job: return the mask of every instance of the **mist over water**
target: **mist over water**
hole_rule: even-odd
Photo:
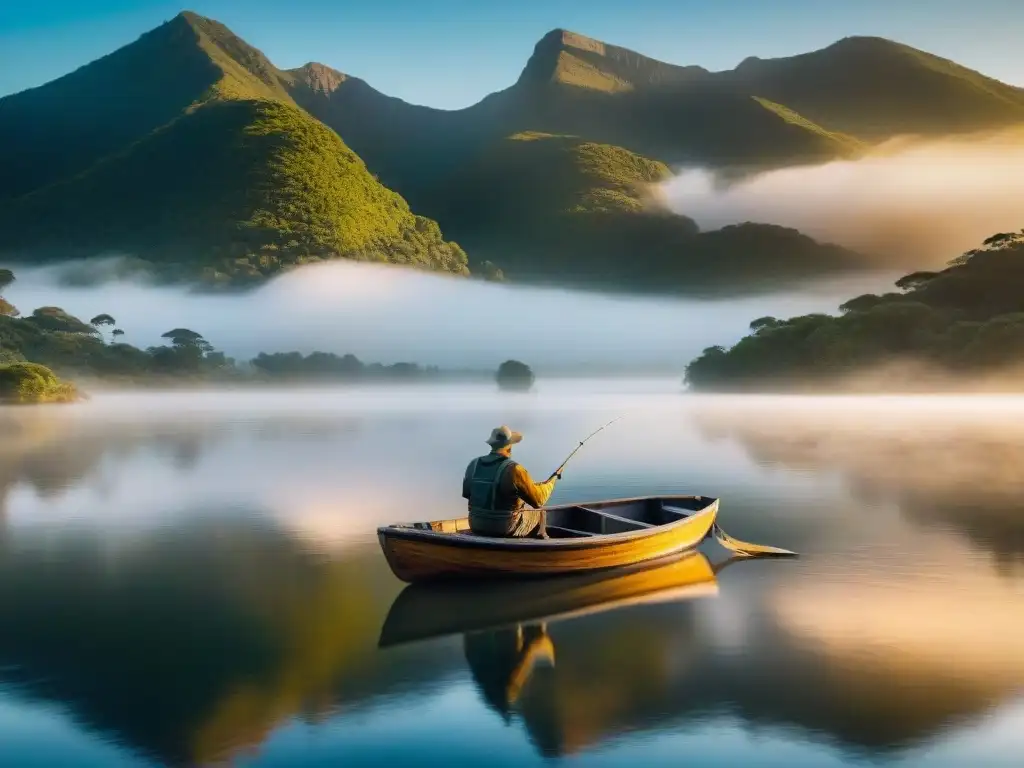
[[[925,141],[906,138],[890,140],[861,159],[770,171],[733,185],[720,184],[712,173],[699,169],[685,170],[662,188],[664,202],[674,211],[691,217],[705,230],[748,221],[794,227],[811,236],[885,259],[890,266],[916,267],[943,264],[997,232],[1019,230],[1024,224],[1024,136],[1017,132],[952,140]]]
[[[339,261],[302,267],[246,294],[212,295],[130,281],[113,281],[90,287],[63,285],[58,268],[14,269],[18,279],[4,295],[26,315],[39,306],[58,306],[86,320],[100,313],[111,313],[125,332],[124,341],[140,347],[163,343],[159,335],[174,327],[188,327],[201,333],[216,347],[242,361],[264,352],[285,351],[351,353],[368,362],[413,362],[450,368],[493,368],[509,357],[524,360],[540,373],[582,367],[678,371],[707,345],[733,343],[745,334],[751,319],[768,314],[785,317],[815,311],[833,312],[848,297],[870,290],[886,290],[897,273],[795,286],[792,292],[743,298],[710,300],[618,296],[548,288],[519,287],[439,276],[402,268]]]

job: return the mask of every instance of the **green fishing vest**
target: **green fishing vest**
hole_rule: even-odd
[[[501,478],[515,463],[511,458],[495,454],[490,454],[474,460],[467,469],[467,477],[469,481],[469,510],[471,515],[475,517],[495,519],[508,519],[510,515],[523,505],[515,492],[510,494],[501,490]]]

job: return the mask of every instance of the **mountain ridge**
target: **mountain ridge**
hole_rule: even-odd
[[[562,28],[557,28],[545,34],[537,43],[516,84],[520,87],[533,84],[554,83],[614,92],[656,85],[663,85],[686,81],[709,73],[700,66],[679,66],[653,59],[630,49],[614,45]]]
[[[153,262],[207,275],[216,281],[254,281],[307,261],[339,257],[372,259],[466,274],[467,255],[441,231],[465,232],[479,248],[473,266],[496,255],[509,260],[507,274],[542,274],[585,282],[598,264],[622,282],[699,289],[699,282],[767,280],[782,265],[788,278],[856,267],[854,255],[781,228],[752,224],[701,234],[687,218],[652,214],[644,196],[676,165],[695,165],[732,174],[857,156],[888,131],[913,127],[947,131],[1019,119],[1022,92],[938,57],[880,38],[849,38],[818,51],[779,59],[747,59],[724,73],[671,64],[560,27],[542,36],[515,83],[462,110],[436,110],[383,94],[366,81],[314,61],[285,71],[218,21],[186,11],[106,56],[46,85],[0,100],[0,228],[10,233],[5,247],[42,259],[85,250],[144,252]],[[859,62],[894,62],[900,69],[880,85],[876,69]],[[466,219],[465,209],[494,224],[491,232]],[[958,104],[979,105],[964,115]],[[855,119],[868,111],[870,124]]]
[[[875,56],[904,57],[905,62],[915,60],[926,69],[937,70],[940,75],[955,74],[965,79],[979,81],[997,100],[1010,103],[1015,111],[1019,102],[1024,104],[1024,88],[1005,83],[948,59],[890,38],[867,35],[849,35],[811,51],[776,57],[747,56],[733,68],[713,71],[700,65],[670,63],[647,56],[632,49],[620,46],[562,27],[550,30],[538,39],[516,81],[483,97],[469,106],[456,109],[445,109],[399,99],[411,106],[451,115],[472,111],[489,100],[517,86],[559,83],[559,76],[573,74],[560,69],[559,54],[568,54],[589,67],[602,60],[611,66],[605,75],[635,89],[639,85],[646,87],[688,83],[736,87],[757,69],[770,69],[810,62],[817,68],[821,62],[833,57],[843,58],[848,65],[855,66],[866,57]],[[769,93],[749,93],[748,95],[777,100]],[[318,66],[342,74],[327,64],[312,62]],[[802,112],[799,108],[786,104],[792,110]],[[361,78],[371,87],[369,79]]]

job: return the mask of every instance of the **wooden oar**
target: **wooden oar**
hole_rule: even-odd
[[[739,555],[747,557],[766,556],[797,556],[795,552],[785,549],[766,545],[762,545],[741,541],[726,534],[716,522],[713,527],[712,532],[719,544]]]

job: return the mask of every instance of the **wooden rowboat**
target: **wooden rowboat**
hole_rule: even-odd
[[[446,579],[549,576],[624,566],[654,560],[698,546],[713,529],[719,505],[718,499],[700,496],[669,496],[622,499],[547,507],[548,540],[481,537],[470,532],[468,518],[385,526],[378,529],[378,540],[392,570],[399,579],[412,582]]]

